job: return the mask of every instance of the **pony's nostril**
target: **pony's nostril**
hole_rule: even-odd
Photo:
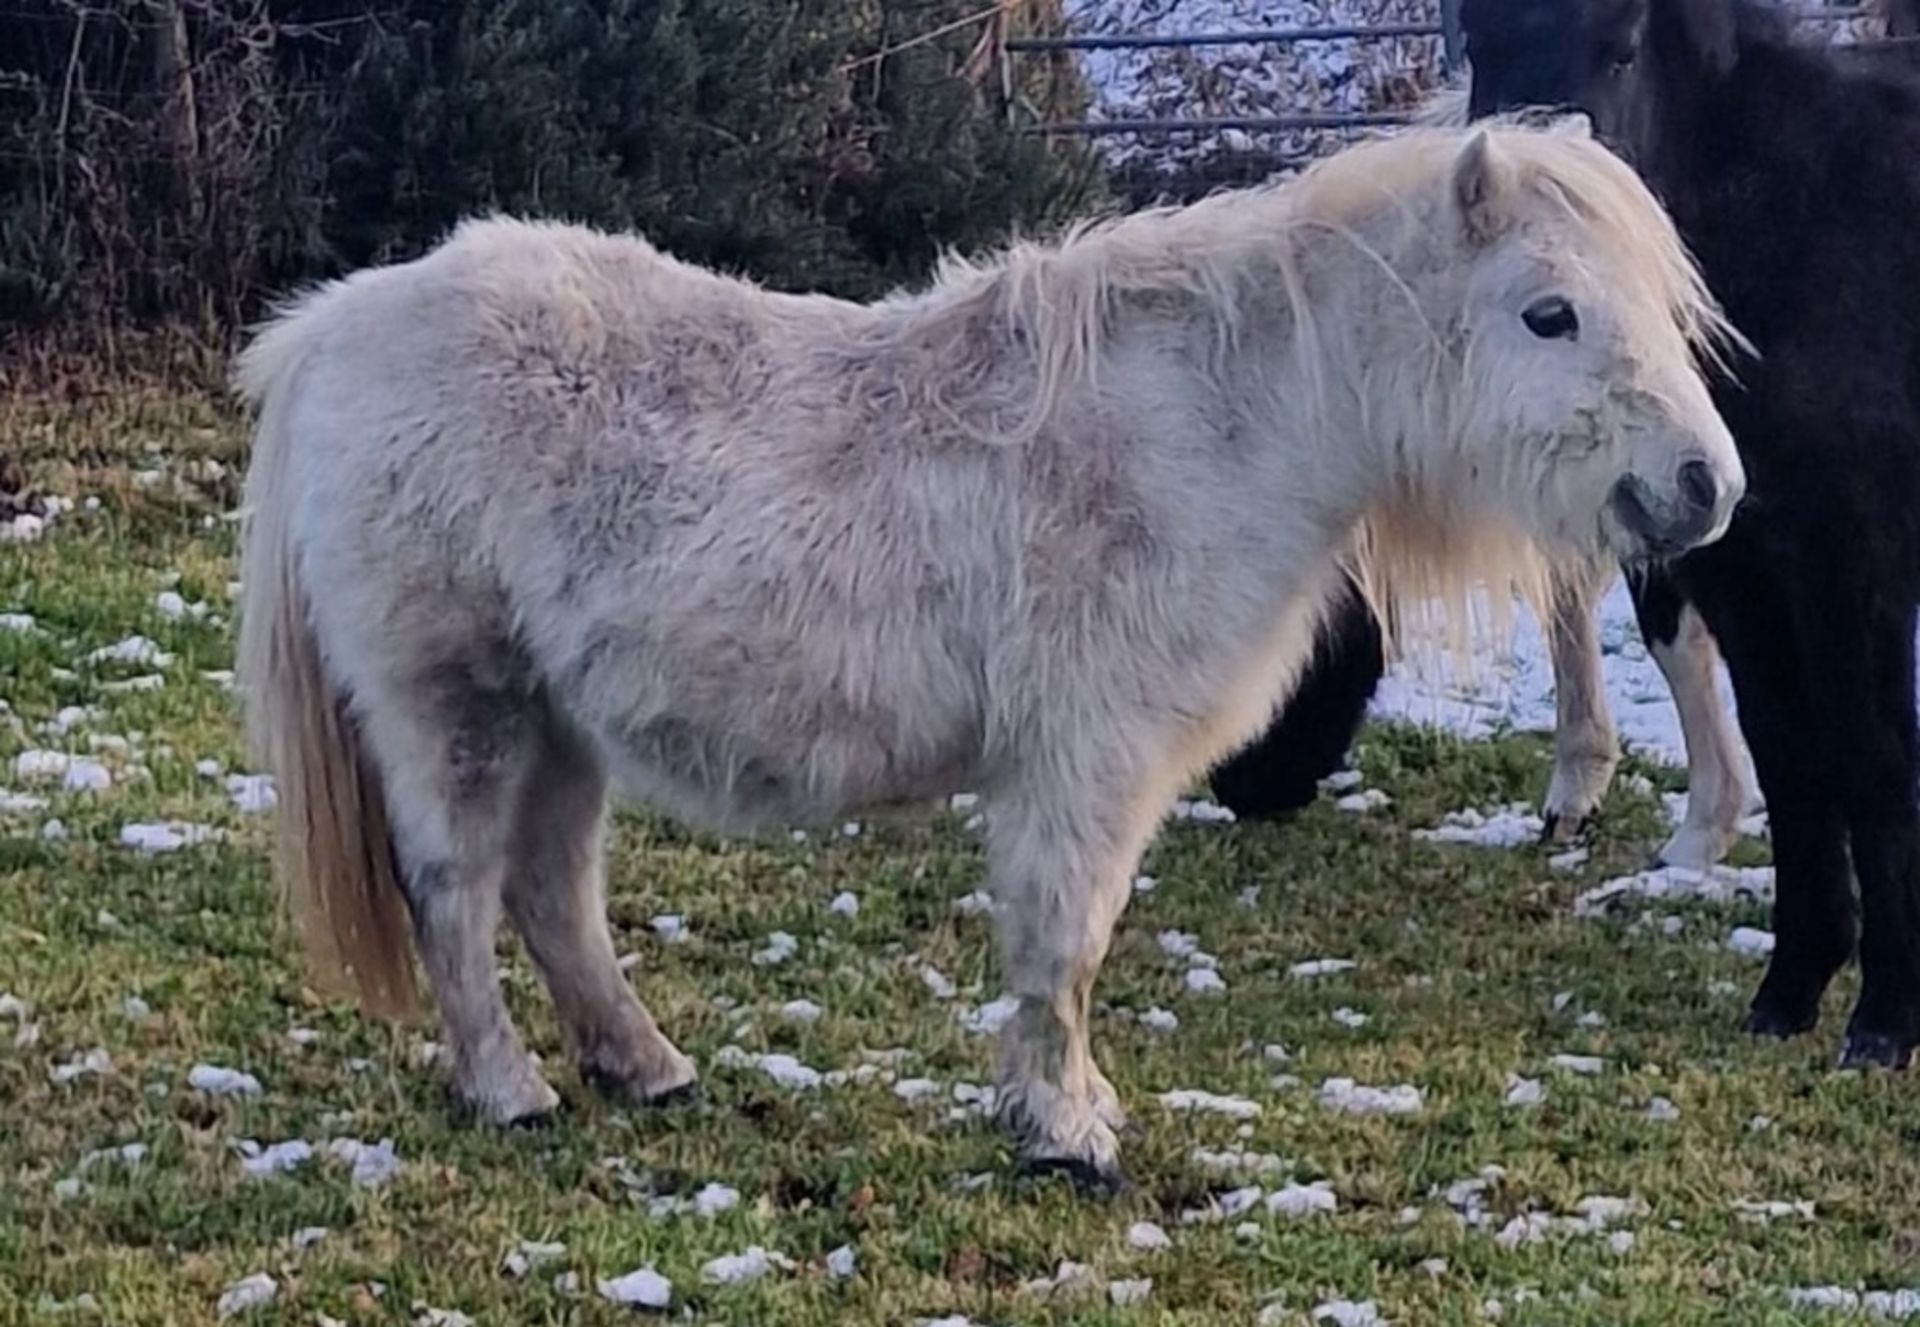
[[[1687,506],[1698,511],[1712,511],[1717,504],[1720,492],[1718,483],[1709,465],[1699,460],[1689,460],[1680,467],[1678,478],[1680,494]]]

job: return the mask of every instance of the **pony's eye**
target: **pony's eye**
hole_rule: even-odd
[[[1577,340],[1579,332],[1579,318],[1572,305],[1561,296],[1547,296],[1536,301],[1525,309],[1522,316],[1528,328],[1534,335],[1543,339]]]

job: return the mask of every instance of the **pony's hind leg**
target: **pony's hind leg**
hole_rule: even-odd
[[[454,1096],[481,1119],[496,1124],[535,1122],[551,1114],[559,1099],[534,1066],[504,1003],[497,981],[494,944],[510,860],[509,822],[513,801],[530,768],[530,725],[522,691],[465,664],[443,664],[419,671],[412,686],[358,689],[355,700],[362,732],[385,783],[403,887],[413,922],[417,949],[433,990],[451,1059]]]
[[[1350,579],[1345,581],[1327,613],[1312,656],[1295,689],[1265,731],[1249,745],[1218,764],[1208,778],[1215,796],[1242,820],[1278,818],[1305,808],[1318,797],[1319,781],[1339,769],[1353,743],[1385,669],[1382,631],[1373,611]]]
[[[1606,704],[1600,647],[1594,621],[1598,597],[1617,569],[1608,561],[1576,569],[1558,586],[1548,631],[1555,684],[1556,716],[1554,767],[1543,808],[1544,836],[1549,842],[1565,843],[1579,836],[1603,800],[1620,758],[1619,744]]]
[[[543,977],[585,1077],[638,1104],[656,1103],[691,1089],[697,1077],[694,1067],[661,1032],[619,968],[607,921],[602,848],[607,778],[593,752],[556,719],[550,719],[537,745],[538,759],[515,808],[513,826],[513,871],[506,883],[507,912]]]
[[[1860,640],[1826,641],[1829,655],[1850,652],[1857,670],[1859,654],[1870,654],[1870,669],[1854,673],[1867,686],[1847,697],[1849,677],[1833,677],[1827,703],[1845,708],[1835,727],[1844,742],[1845,809],[1861,904],[1860,958],[1862,989],[1847,1028],[1843,1064],[1906,1068],[1920,1042],[1920,807],[1915,804],[1920,781],[1920,733],[1915,700],[1915,613],[1912,606],[1877,604],[1861,615],[1870,623]]]
[[[1092,988],[1130,889],[1132,871],[1164,808],[1157,789],[1108,802],[1104,814],[1032,786],[994,800],[989,816],[992,887],[1000,902],[999,925],[1006,985],[1019,1007],[1002,1033],[999,1102],[1001,1118],[1021,1139],[1023,1160],[1031,1169],[1064,1171],[1086,1188],[1115,1188],[1121,1184],[1117,1131],[1122,1122],[1116,1093],[1092,1057],[1088,1020]]]

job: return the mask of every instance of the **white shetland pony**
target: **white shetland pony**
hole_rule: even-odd
[[[1546,624],[1556,701],[1554,764],[1543,807],[1549,838],[1561,842],[1574,840],[1603,802],[1620,760],[1620,745],[1607,705],[1595,617],[1600,600],[1621,571],[1617,559],[1600,549],[1595,556],[1575,559],[1558,569]],[[1704,870],[1722,859],[1738,837],[1738,821],[1762,805],[1756,774],[1742,736],[1721,702],[1718,647],[1692,603],[1682,603],[1670,640],[1650,631],[1647,645],[1673,696],[1687,756],[1689,797],[1683,819],[1656,855],[1659,863]],[[1428,127],[1465,127],[1468,122],[1468,88],[1462,84],[1441,87],[1417,110],[1416,122]],[[1506,118],[1515,123],[1541,118],[1541,112],[1523,112]]]
[[[1619,557],[1718,537],[1745,480],[1694,363],[1725,328],[1662,211],[1630,170],[1587,137],[1498,126],[1475,132],[1422,130],[1352,149],[1283,184],[1132,216],[979,263],[950,262],[928,290],[867,305],[775,294],[676,262],[635,238],[500,220],[471,223],[422,260],[354,275],[295,303],[244,354],[239,382],[261,409],[248,489],[242,678],[260,756],[281,779],[282,873],[321,948],[353,969],[375,1008],[408,995],[406,920],[439,1006],[457,1096],[487,1121],[522,1121],[556,1106],[497,990],[492,943],[503,908],[541,970],[583,1070],[638,1103],[670,1097],[696,1078],[623,979],[604,918],[601,838],[606,787],[709,827],[816,821],[970,788],[984,795],[1006,984],[1020,1006],[1003,1033],[1000,1103],[1030,1162],[1096,1180],[1114,1175],[1119,1104],[1089,1047],[1089,996],[1140,854],[1184,782],[1263,725],[1299,671],[1344,558],[1385,595],[1533,574],[1523,549],[1607,547]]]

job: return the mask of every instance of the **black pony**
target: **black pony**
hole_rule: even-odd
[[[1696,607],[1724,651],[1770,819],[1777,873],[1776,950],[1745,1022],[1750,1031],[1786,1037],[1814,1026],[1825,987],[1858,947],[1864,984],[1848,1027],[1843,1062],[1906,1065],[1920,1037],[1920,741],[1915,709],[1915,633],[1920,571],[1920,84],[1890,61],[1871,62],[1796,43],[1779,15],[1748,0],[1465,0],[1463,18],[1473,75],[1469,109],[1475,115],[1532,105],[1585,110],[1600,135],[1631,159],[1662,197],[1734,322],[1761,352],[1715,393],[1748,467],[1749,501],[1725,538],[1634,586],[1643,630],[1652,641],[1671,640],[1683,604]],[[1323,706],[1313,724],[1353,727],[1380,668],[1376,651],[1338,652],[1341,624],[1290,709]],[[1277,756],[1257,749],[1237,758],[1243,768]],[[1295,712],[1276,727],[1309,723]]]

